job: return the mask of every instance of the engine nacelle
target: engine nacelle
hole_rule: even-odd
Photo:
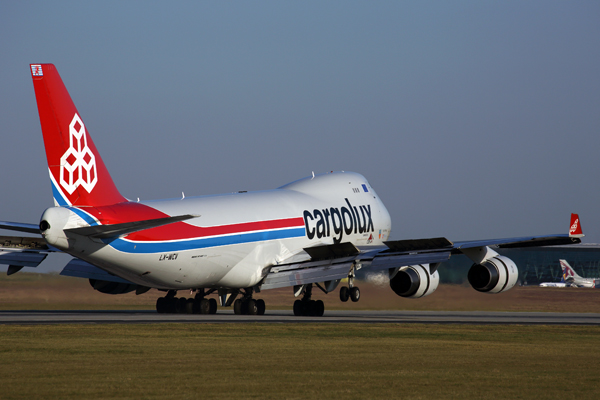
[[[96,290],[102,293],[109,294],[122,294],[131,292],[137,289],[137,284],[131,284],[115,282],[106,281],[94,279],[89,279],[90,285]]]
[[[518,277],[518,269],[514,262],[510,259],[504,256],[497,255],[497,256],[484,261],[479,264],[473,264],[468,273],[468,281],[475,290],[486,293],[499,293],[510,289],[516,284]]]
[[[429,273],[429,264],[420,265],[406,266],[399,269],[395,275],[390,278],[390,288],[399,296],[409,298],[418,298],[426,296],[432,293],[437,289],[439,282],[439,275],[437,271],[432,274]]]

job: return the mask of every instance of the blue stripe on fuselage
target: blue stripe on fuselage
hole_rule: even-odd
[[[98,225],[97,221],[91,216],[86,212],[82,210],[75,207],[68,207],[69,210],[75,213],[91,226],[93,226]]]
[[[305,236],[306,232],[304,227],[299,228],[295,228],[272,231],[257,232],[208,238],[200,238],[180,241],[166,242],[138,242],[121,239],[107,240],[105,242],[117,250],[125,253],[142,254],[180,251],[245,243],[300,237]]]

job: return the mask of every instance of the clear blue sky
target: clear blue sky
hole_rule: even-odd
[[[52,199],[37,111],[28,63],[55,63],[122,194],[130,198],[155,199],[219,193],[273,188],[307,175],[334,170],[356,171],[365,175],[387,205],[393,220],[393,239],[441,236],[457,240],[566,232],[571,211],[580,213],[587,243],[600,242],[600,157],[600,2],[594,1],[384,1],[160,2],[0,2],[0,112],[2,181],[0,219],[36,223]]]

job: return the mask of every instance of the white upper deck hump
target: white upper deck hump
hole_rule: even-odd
[[[327,197],[331,194],[343,194],[346,190],[350,193],[356,190],[363,192],[374,192],[365,177],[357,173],[340,171],[342,172],[334,172],[319,174],[300,179],[280,187],[278,189],[294,190],[317,198]]]

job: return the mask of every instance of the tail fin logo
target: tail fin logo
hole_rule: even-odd
[[[70,142],[70,146],[60,159],[60,184],[70,195],[81,185],[90,194],[98,180],[97,175],[95,157],[87,144],[87,138],[84,124],[76,112],[69,126]]]
[[[34,76],[43,76],[43,72],[42,67],[41,65],[31,65],[31,69],[33,77]]]
[[[577,231],[578,226],[579,222],[579,221],[578,217],[573,223],[570,228],[570,234],[575,234]]]

